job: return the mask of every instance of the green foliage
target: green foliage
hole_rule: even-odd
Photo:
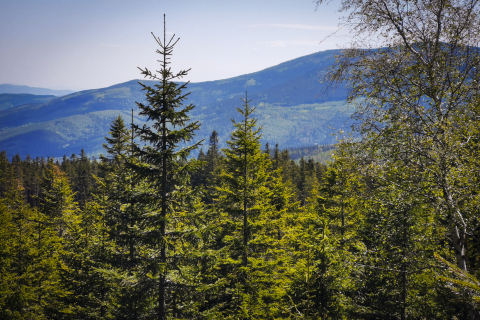
[[[206,281],[205,296],[206,302],[202,307],[204,316],[211,318],[222,317],[226,318],[263,319],[277,318],[287,313],[282,303],[285,293],[287,263],[284,258],[284,249],[281,244],[283,231],[282,219],[287,209],[291,195],[283,185],[278,171],[272,171],[270,158],[260,150],[260,131],[256,126],[258,121],[250,116],[255,109],[250,108],[249,101],[245,99],[243,109],[236,109],[245,118],[240,122],[232,121],[235,128],[228,143],[229,148],[223,150],[225,155],[215,179],[218,183],[214,191],[212,209],[210,213],[207,228],[209,235],[206,245],[212,256],[209,260],[203,281]]]
[[[136,175],[148,183],[149,189],[142,193],[142,202],[149,207],[142,226],[144,244],[147,248],[149,259],[145,272],[148,277],[145,281],[153,289],[152,294],[156,299],[154,311],[158,319],[165,319],[170,315],[179,312],[177,305],[177,288],[185,285],[178,277],[179,268],[178,264],[185,252],[178,247],[192,231],[189,216],[197,202],[195,194],[189,187],[190,173],[198,166],[195,161],[187,161],[191,151],[196,150],[200,142],[185,147],[193,138],[200,125],[190,120],[189,114],[194,108],[193,104],[184,105],[188,95],[182,92],[187,88],[188,83],[173,82],[187,75],[188,70],[172,73],[169,60],[177,40],[173,37],[167,41],[165,28],[163,40],[158,37],[153,36],[160,48],[156,52],[160,54],[160,71],[156,74],[147,69],[140,69],[145,77],[159,81],[153,86],[140,83],[145,93],[146,103],[137,102],[141,116],[145,116],[148,124],[141,126],[133,125],[134,132],[145,145],[133,147],[136,160],[131,166]],[[184,295],[181,299],[188,298]]]
[[[314,79],[334,61],[333,57],[338,50],[320,52],[293,60],[258,72],[228,79],[188,84],[191,93],[188,97],[190,103],[200,106],[189,113],[192,120],[203,122],[202,127],[195,133],[199,140],[208,138],[212,131],[217,130],[219,141],[219,147],[224,147],[230,133],[229,118],[233,117],[238,99],[244,94],[246,82],[255,78],[256,86],[248,86],[250,96],[254,98],[257,109],[257,116],[263,128],[263,142],[278,143],[284,148],[336,142],[331,134],[337,129],[344,127],[344,123],[353,109],[345,104],[345,89],[338,88],[322,98],[317,96],[324,86]],[[108,134],[110,123],[120,112],[125,120],[130,118],[130,110],[136,101],[145,103],[145,97],[137,81],[130,81],[105,88],[78,92],[41,105],[21,107],[0,111],[0,150],[6,150],[10,154],[19,153],[23,159],[28,154],[60,157],[65,154],[70,154],[83,148],[89,156],[102,154],[103,137]],[[138,116],[139,110],[135,109],[135,122],[141,126],[146,120]],[[145,80],[141,82],[152,87],[154,82]]]
[[[2,298],[0,302],[0,315],[6,319],[47,319],[53,315],[68,312],[68,308],[63,302],[63,298],[68,295],[62,280],[61,274],[64,267],[62,259],[63,247],[62,239],[65,235],[70,214],[69,208],[63,203],[59,205],[54,204],[54,197],[68,200],[68,194],[63,193],[64,181],[56,175],[54,163],[49,163],[50,182],[45,181],[42,196],[45,212],[35,210],[25,203],[21,181],[13,177],[13,169],[3,157],[2,163],[2,174],[5,186],[0,203],[0,213],[2,217],[2,229],[0,233],[2,237],[2,247],[0,251],[6,256],[2,259],[1,276]]]
[[[135,143],[121,116],[111,124],[111,134],[104,146],[107,156],[101,156],[100,170],[82,209],[78,209],[66,175],[71,176],[74,185],[82,183],[97,165],[74,155],[57,165],[51,160],[22,160],[16,155],[10,164],[3,153],[1,184],[1,212],[4,223],[0,229],[2,264],[0,309],[4,318],[121,319],[156,317],[158,309],[159,266],[165,266],[165,313],[173,318],[266,318],[314,319],[383,318],[429,318],[468,317],[475,309],[475,281],[463,273],[448,274],[432,255],[436,251],[450,260],[454,257],[447,239],[448,229],[429,203],[407,192],[418,183],[415,168],[406,168],[395,162],[371,161],[369,146],[344,140],[335,151],[335,162],[325,166],[310,160],[291,161],[288,150],[280,151],[277,145],[271,152],[261,150],[259,130],[249,105],[240,110],[245,120],[237,122],[227,149],[220,153],[213,133],[207,153],[200,157],[203,167],[177,157],[171,161],[174,170],[186,170],[171,179],[178,185],[169,193],[165,231],[167,263],[161,264],[161,245],[156,237],[160,232],[161,202],[155,184],[161,187],[162,174],[152,179],[135,171],[159,168],[139,160],[133,150],[146,152]],[[194,192],[189,185],[196,183],[201,187]],[[22,283],[21,292],[13,284]],[[88,170],[79,170],[89,162]],[[202,170],[195,173],[194,166]]]
[[[144,204],[145,194],[151,190],[145,180],[134,174],[132,166],[136,164],[136,159],[132,156],[133,150],[136,146],[133,141],[132,132],[125,127],[122,117],[118,116],[111,125],[110,137],[106,138],[107,143],[103,145],[109,156],[101,156],[101,171],[104,178],[97,178],[100,185],[95,196],[97,203],[102,207],[102,246],[104,251],[102,269],[102,276],[108,282],[114,284],[110,294],[111,298],[109,306],[115,319],[127,319],[138,318],[147,314],[151,313],[152,291],[148,284],[148,277],[149,267],[147,262],[148,256],[151,252],[146,245],[149,241],[145,236],[143,231],[146,225],[146,216],[151,208],[148,204]]]
[[[447,266],[448,270],[451,275],[450,277],[446,276],[440,276],[439,278],[444,281],[448,283],[452,283],[454,285],[453,290],[459,293],[462,293],[461,290],[470,290],[472,293],[472,298],[476,303],[480,303],[480,281],[475,278],[474,276],[463,270],[462,270],[455,265],[449,262],[436,253],[435,258],[439,260],[443,264]]]
[[[358,220],[350,209],[349,200],[345,193],[346,189],[345,179],[336,168],[330,166],[319,181],[312,175],[307,198],[303,200],[304,204],[300,213],[291,217],[288,238],[289,247],[296,248],[293,251],[292,282],[289,292],[289,297],[292,303],[292,314],[299,319],[346,319],[352,311],[352,300],[350,294],[356,289],[354,276],[358,278],[358,267],[354,264],[355,258],[353,254],[357,251],[359,244],[356,238],[356,225]]]
[[[121,113],[113,120],[99,165],[84,152],[56,162],[52,159],[22,159],[17,153],[10,163],[3,151],[0,160],[0,318],[11,319],[425,319],[478,319],[479,297],[478,158],[478,50],[471,47],[479,33],[462,33],[477,28],[468,12],[478,10],[462,0],[441,2],[388,2],[342,0],[342,9],[355,9],[349,21],[356,22],[356,34],[400,35],[382,49],[342,51],[329,76],[331,81],[350,81],[349,107],[337,101],[320,104],[303,96],[315,88],[310,83],[312,66],[327,66],[325,59],[294,61],[251,75],[196,86],[179,82],[188,71],[172,72],[168,62],[177,41],[157,38],[161,64],[159,74],[141,68],[142,74],[157,82],[142,82],[145,98],[138,98],[139,114],[132,114],[132,131],[127,130]],[[69,144],[87,131],[95,141],[95,130],[106,127],[112,104],[140,96],[130,83],[103,90],[84,91],[37,107],[25,106],[0,111],[0,124],[12,123],[16,128],[3,130],[14,146],[16,132]],[[328,146],[280,149],[278,143],[272,151],[268,143],[262,152],[261,141],[283,141],[287,146],[321,143],[325,132],[317,128],[327,122],[344,122],[333,110],[353,111],[358,135],[355,139],[343,138],[331,151]],[[234,131],[230,133],[224,124],[234,111],[231,107],[246,85],[252,90],[256,105],[245,97],[240,121],[232,120]],[[190,142],[198,134],[212,132],[207,152],[199,151],[198,160],[188,159],[199,144]],[[314,161],[324,152],[335,154],[327,166]],[[415,21],[438,27],[422,29],[403,27]],[[86,99],[75,108],[57,109],[70,101]],[[51,133],[68,119],[73,126]],[[202,133],[198,119],[210,120]],[[202,101],[201,110],[186,101]],[[265,122],[264,137],[257,124]],[[195,94],[184,94],[187,85]]]

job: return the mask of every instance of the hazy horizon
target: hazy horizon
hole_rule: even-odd
[[[135,78],[131,79],[128,79],[124,81],[108,84],[102,87],[94,88],[80,88],[61,86],[51,87],[47,87],[29,86],[19,83],[0,83],[0,85],[6,85],[25,86],[33,88],[38,88],[56,90],[63,90],[80,91],[104,88],[131,81],[137,81],[150,80],[143,78]],[[311,54],[306,55],[287,60],[271,66],[268,66],[264,68],[250,72],[231,76],[232,77],[209,80],[201,81],[190,81],[190,83],[197,83],[213,81],[220,81],[233,78],[242,76],[253,73],[260,72],[266,69],[277,66],[283,63],[300,58]],[[331,50],[335,49],[325,49],[327,50],[321,50],[310,54]],[[183,80],[179,82],[184,82]]]
[[[309,54],[330,49],[336,49],[343,44],[342,36],[331,37],[321,43],[323,39],[337,30],[338,16],[336,1],[328,5],[323,5],[315,11],[316,5],[310,0],[295,1],[289,0],[278,1],[266,0],[259,2],[249,0],[238,3],[214,0],[200,2],[191,0],[181,1],[144,1],[140,3],[121,0],[114,2],[101,1],[20,0],[0,3],[1,46],[0,83],[63,90],[80,90],[100,88],[140,78],[138,67],[156,68],[156,44],[150,32],[160,36],[163,32],[163,13],[167,15],[167,35],[175,34],[181,38],[173,54],[172,65],[173,70],[192,69],[185,81],[198,82],[220,80],[254,72]]]

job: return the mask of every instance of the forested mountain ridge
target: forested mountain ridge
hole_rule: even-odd
[[[0,110],[5,110],[11,108],[28,104],[40,104],[45,103],[56,98],[56,96],[52,95],[45,95],[23,94],[0,93]]]
[[[62,96],[70,94],[76,91],[71,90],[61,90],[45,88],[33,87],[22,85],[4,84],[0,84],[0,94],[24,94],[41,95],[45,95]]]
[[[146,98],[138,102],[137,123],[130,125],[128,98],[137,93],[134,82],[74,95],[81,103],[72,107],[61,98],[45,104],[15,107],[2,112],[28,129],[32,120],[38,131],[24,131],[34,136],[42,132],[81,143],[74,134],[85,132],[82,141],[94,141],[97,132],[84,124],[83,119],[108,121],[109,113],[122,112],[110,124],[98,162],[83,151],[61,159],[0,154],[0,319],[287,319],[291,320],[344,319],[455,319],[480,320],[480,96],[480,52],[469,45],[480,42],[479,4],[466,1],[381,1],[343,0],[341,11],[349,9],[348,26],[356,39],[385,38],[386,46],[357,49],[356,43],[338,55],[326,78],[332,84],[350,83],[346,101],[355,101],[351,132],[334,144],[284,148],[289,138],[301,145],[311,139],[319,144],[322,125],[333,121],[343,100],[323,101],[323,105],[310,102],[312,91],[322,89],[316,78],[323,68],[286,79],[258,81],[259,90],[237,93],[258,84],[251,74],[216,92],[202,88],[197,109],[185,101],[191,86],[173,81],[187,77],[188,69],[173,72],[168,63],[177,39],[166,40],[166,21],[163,37],[156,37],[159,68],[139,70],[145,78],[158,81],[140,83]],[[199,128],[204,123],[231,131],[222,149],[218,130],[213,131],[201,150]],[[333,151],[332,161],[325,165],[304,157]],[[274,129],[285,145],[263,144]],[[47,109],[65,118],[51,119],[40,111]],[[31,119],[23,120],[17,110],[27,110]],[[146,126],[138,121],[138,115],[150,119]]]
[[[207,137],[214,129],[218,132],[220,145],[223,146],[231,129],[230,118],[235,116],[235,107],[240,105],[240,98],[247,91],[253,107],[257,108],[258,121],[263,127],[263,142],[279,143],[282,148],[332,143],[334,129],[343,126],[350,112],[345,102],[346,93],[343,87],[321,96],[323,85],[318,81],[321,75],[334,61],[334,56],[340,50],[329,50],[298,58],[258,72],[227,79],[189,84],[188,89],[191,93],[188,97],[188,102],[197,106],[192,112],[192,120],[198,120],[203,124],[196,137],[200,140]],[[144,102],[144,96],[137,79],[105,88],[78,92],[51,100],[43,104],[25,105],[0,111],[0,150],[5,150],[11,155],[18,153],[23,157],[27,154],[59,157],[70,154],[84,148],[88,154],[98,154],[101,150],[101,143],[113,118],[120,113],[125,118],[130,118],[131,109],[134,108],[136,124],[144,120],[137,116],[136,102]],[[150,84],[149,80],[140,82]]]

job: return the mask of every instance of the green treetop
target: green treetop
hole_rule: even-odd
[[[180,220],[179,215],[185,212],[185,200],[188,193],[188,179],[190,174],[197,166],[194,161],[187,161],[190,152],[198,147],[199,142],[189,146],[184,145],[192,140],[195,132],[201,126],[196,122],[191,122],[188,114],[195,106],[191,104],[184,105],[189,93],[183,93],[189,82],[181,84],[175,81],[187,76],[188,70],[182,70],[173,74],[170,64],[170,60],[174,47],[179,40],[173,36],[169,39],[166,38],[165,26],[163,38],[153,36],[160,48],[156,51],[160,56],[160,70],[156,74],[145,68],[140,70],[145,77],[160,81],[156,85],[150,86],[140,83],[146,96],[146,103],[137,103],[140,110],[140,115],[146,116],[149,123],[142,126],[133,126],[136,134],[145,145],[135,149],[135,156],[142,160],[134,166],[136,173],[148,181],[151,185],[152,190],[145,194],[144,200],[150,204],[152,209],[145,222],[145,234],[148,239],[148,244],[152,250],[151,255],[151,277],[155,283],[155,296],[157,297],[156,318],[165,320],[168,312],[166,304],[167,290],[173,289],[176,284],[172,281],[167,279],[171,265],[175,260],[166,257],[176,254],[175,242],[181,235],[174,231]]]
[[[260,130],[257,126],[257,120],[251,116],[255,109],[250,108],[249,101],[245,97],[243,109],[236,108],[243,117],[241,122],[232,121],[235,128],[228,143],[228,148],[224,149],[225,158],[217,178],[218,183],[214,197],[213,210],[209,226],[212,236],[209,247],[215,254],[214,262],[206,278],[210,277],[212,294],[206,296],[205,315],[230,319],[264,319],[277,317],[282,314],[281,302],[284,292],[285,275],[281,272],[283,252],[281,245],[281,221],[282,213],[286,208],[278,198],[289,198],[288,190],[283,188],[283,195],[277,187],[282,184],[281,177],[271,170],[272,163],[261,149],[260,138]]]

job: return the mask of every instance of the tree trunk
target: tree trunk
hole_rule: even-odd
[[[405,209],[403,212],[403,240],[402,265],[401,269],[402,279],[402,301],[401,320],[406,320],[406,306],[407,286],[407,244],[408,236],[407,231],[408,233],[407,216],[406,218],[407,213]]]
[[[162,99],[162,108],[164,112],[162,120],[162,180],[161,201],[160,242],[161,249],[160,256],[160,262],[163,266],[161,269],[159,279],[159,294],[158,301],[159,312],[158,316],[159,320],[166,320],[165,305],[165,270],[164,270],[166,262],[166,245],[165,236],[166,218],[167,186],[167,159],[166,148],[167,150],[166,121],[165,116],[168,106],[166,101],[167,97],[164,92]],[[167,66],[167,57],[165,52],[163,58],[163,69],[166,70]],[[164,44],[166,44],[166,38],[165,15],[164,18]],[[163,77],[163,88],[165,88],[167,83],[164,74]]]
[[[247,165],[248,167],[247,154],[247,146],[245,141],[244,158],[244,177],[245,181],[244,192],[244,200],[243,223],[243,245],[244,249],[243,256],[243,266],[247,268],[248,260],[248,223],[247,206],[248,182],[247,184],[248,174],[248,170]],[[245,114],[245,135],[247,131],[246,125],[247,127],[247,122],[248,118]],[[247,93],[246,97],[245,101],[247,101]]]
[[[466,252],[466,230],[454,224],[452,224],[451,236],[456,258],[457,267],[464,271],[467,271]]]
[[[463,271],[467,271],[466,250],[466,235],[467,229],[465,221],[464,221],[461,213],[455,205],[447,183],[446,183],[444,178],[444,185],[443,190],[446,203],[451,214],[451,238],[456,257],[457,267]]]

